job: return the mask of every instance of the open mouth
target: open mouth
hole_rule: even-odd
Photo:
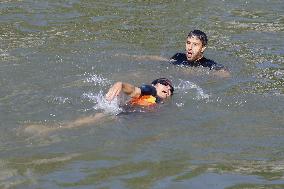
[[[192,52],[187,52],[187,56],[191,56],[190,57],[192,56]]]

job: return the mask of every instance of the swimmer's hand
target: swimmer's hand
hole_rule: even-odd
[[[108,101],[112,101],[115,97],[119,95],[122,89],[122,82],[116,82],[109,90],[106,94],[105,97]]]

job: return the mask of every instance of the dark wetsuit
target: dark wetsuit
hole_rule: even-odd
[[[176,65],[181,65],[193,67],[201,66],[204,67],[208,67],[211,71],[211,69],[216,70],[226,69],[225,68],[224,66],[204,57],[196,61],[191,61],[187,60],[186,54],[184,53],[176,53],[172,58],[171,56],[170,63]]]
[[[139,87],[141,90],[141,96],[144,95],[151,95],[155,97],[157,94],[156,88],[154,86],[150,85],[143,85]]]
[[[141,90],[141,96],[145,96],[148,95],[152,96],[156,98],[155,102],[158,103],[162,100],[157,96],[157,92],[155,87],[151,85],[143,85],[139,87]]]

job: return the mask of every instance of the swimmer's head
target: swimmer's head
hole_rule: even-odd
[[[207,36],[203,31],[199,30],[194,30],[190,32],[189,33],[187,37],[189,38],[193,37],[197,37],[202,43],[203,46],[207,46],[208,41]]]
[[[151,83],[151,84],[155,87],[157,92],[157,96],[158,96],[163,99],[168,97],[172,95],[173,95],[174,89],[174,88],[170,80],[166,78],[160,78],[155,80]]]
[[[206,48],[207,42],[207,37],[205,33],[199,30],[194,30],[189,33],[187,38],[186,41],[185,49],[186,55],[188,61],[196,61],[202,58],[203,56],[203,54]]]

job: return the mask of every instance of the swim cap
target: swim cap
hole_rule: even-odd
[[[150,84],[157,85],[155,84],[159,83],[166,86],[170,86],[171,96],[173,94],[174,90],[174,88],[171,81],[169,79],[165,78],[160,78],[155,80]]]

